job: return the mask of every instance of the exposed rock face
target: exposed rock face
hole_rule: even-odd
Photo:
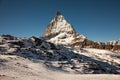
[[[3,38],[5,40],[15,40],[16,38],[16,37],[9,35],[1,35],[0,38]]]
[[[58,44],[66,45],[70,45],[77,41],[83,41],[87,38],[83,35],[78,35],[78,34],[75,30],[69,22],[68,24],[68,22],[60,12],[57,12],[56,15],[52,20],[49,25],[48,25],[44,34],[45,35],[43,36],[48,38],[50,42]]]

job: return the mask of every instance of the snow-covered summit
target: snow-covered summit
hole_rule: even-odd
[[[115,40],[109,41],[105,44],[114,45],[120,45],[120,39],[116,41]]]
[[[51,21],[47,27],[43,38],[47,39],[47,41],[48,41],[55,44],[56,45],[62,45],[74,48],[91,48],[104,49],[113,51],[120,52],[120,40],[116,41],[111,41],[104,43],[106,42],[95,42],[91,40],[90,40],[85,36],[82,34],[79,35],[75,30],[73,27],[65,18],[60,12],[57,12],[55,16]]]
[[[69,24],[63,15],[59,12],[57,12],[55,16],[50,23],[47,28],[44,35],[47,36],[52,36],[50,35],[55,34],[64,33],[75,34],[76,32],[73,28],[71,24]]]
[[[65,18],[60,12],[57,12],[55,16],[51,21],[47,27],[45,32],[44,35],[46,37],[50,40],[49,41],[57,44],[70,45],[71,45],[76,38],[78,39],[79,37],[79,39],[82,38],[84,40],[86,37],[82,35],[80,37],[79,35],[75,30],[73,27]]]

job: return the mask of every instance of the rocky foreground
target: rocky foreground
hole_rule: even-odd
[[[27,58],[19,57],[21,56],[11,55],[0,55],[0,80],[119,80],[120,75],[118,74],[119,75],[111,74],[77,74],[69,73],[65,73],[62,71],[56,70],[52,70],[45,65],[44,66],[44,62],[40,60],[31,60]]]
[[[0,80],[57,80],[74,80],[72,79],[79,80],[94,80],[94,78],[97,78],[97,80],[107,80],[105,79],[114,80],[119,80],[120,68],[120,53],[111,52],[111,51],[97,49],[89,48],[72,48],[67,46],[57,45],[54,44],[46,41],[42,38],[30,37],[32,38],[19,38],[9,35],[1,35],[0,38]]]

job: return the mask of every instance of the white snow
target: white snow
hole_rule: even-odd
[[[85,50],[89,52],[90,53],[97,53],[95,54],[100,53],[104,53],[102,54],[109,53],[113,53],[113,52],[106,50],[99,49],[89,48],[82,48]]]
[[[4,55],[0,55],[0,60],[6,61],[8,62],[6,62],[1,65],[0,66],[0,80],[119,80],[120,76],[120,75],[108,74],[81,74],[83,75],[79,74],[70,74],[62,72],[55,70],[55,71],[47,69],[44,64],[44,62],[40,61],[31,61],[27,59],[13,55],[12,56]]]
[[[73,29],[69,23],[65,20],[64,16],[60,15],[58,16],[57,16],[52,20],[50,24],[54,22],[55,21],[56,22],[55,25],[53,25],[51,32],[52,33],[57,33],[64,32],[68,31],[66,32],[70,31],[74,30]],[[57,22],[56,20],[57,18]]]
[[[63,32],[63,33],[60,34],[55,37],[50,39],[49,41],[56,44],[61,44],[66,45],[71,43],[72,41],[73,40],[74,40],[73,36],[70,35]]]

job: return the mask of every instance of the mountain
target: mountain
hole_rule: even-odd
[[[66,46],[64,45],[69,46],[75,48],[75,47],[82,48],[91,48],[104,49],[113,51],[120,52],[120,40],[116,41],[104,42],[105,43],[101,42],[95,42],[91,40],[87,39],[87,37],[81,34],[81,35],[78,34],[70,23],[68,23],[68,22],[63,15],[59,12],[57,12],[55,16],[51,21],[47,27],[43,36],[44,36],[44,38],[48,39],[46,40],[57,45],[62,45]]]
[[[88,78],[93,78],[92,80],[97,77],[98,80],[105,80],[107,79],[112,80],[119,79],[119,76],[113,74],[119,74],[120,74],[120,52],[119,54],[120,48],[120,44],[119,46],[120,40],[113,43],[113,42],[108,43],[96,42],[93,41],[88,39],[83,35],[79,35],[72,26],[64,17],[59,11],[53,19],[48,26],[43,36],[39,38],[33,36],[29,38],[21,38],[15,37],[11,35],[0,35],[0,80],[31,80],[60,80],[65,80],[61,78],[64,78],[68,80],[78,79],[84,80],[88,80]],[[106,77],[98,75],[98,76],[92,74],[94,74],[111,74],[114,76],[110,77],[109,76],[111,75],[106,75]],[[83,74],[85,75],[76,75],[78,74]],[[84,74],[91,74],[93,75],[87,75]],[[82,77],[83,79],[80,78]]]
[[[116,40],[118,41],[109,41],[105,44],[114,45],[120,45],[120,40]]]
[[[82,42],[87,38],[83,35],[79,35],[75,30],[71,24],[69,23],[68,22],[63,15],[59,12],[57,12],[55,16],[49,24],[46,29],[44,35],[45,38],[46,36],[49,40],[49,41],[58,45],[71,45],[77,41],[81,42],[82,40]]]

